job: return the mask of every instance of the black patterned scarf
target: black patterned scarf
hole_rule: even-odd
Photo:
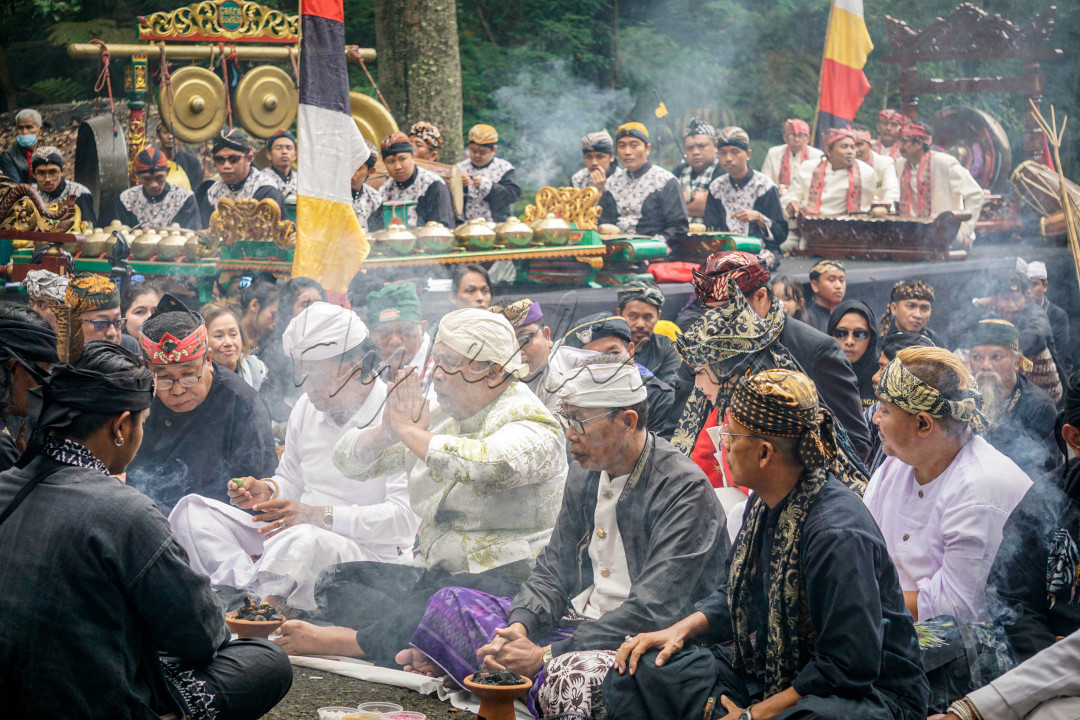
[[[726,413],[734,385],[729,380],[771,369],[803,370],[790,352],[779,340],[787,317],[779,300],[775,298],[767,316],[762,319],[747,303],[745,297],[733,278],[729,278],[726,295],[728,300],[724,305],[707,310],[705,314],[677,339],[676,347],[684,362],[693,368],[708,365],[722,385],[714,403],[695,387],[688,397],[671,443],[687,456],[691,456],[699,435],[711,411],[718,408],[719,423]],[[861,497],[866,487],[870,474],[859,459],[842,428],[836,428],[838,451],[830,469],[834,475]]]

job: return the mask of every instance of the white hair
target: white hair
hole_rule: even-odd
[[[36,109],[24,109],[18,112],[15,118],[15,122],[18,123],[27,119],[32,119],[39,128],[43,126],[43,122],[41,114]]]

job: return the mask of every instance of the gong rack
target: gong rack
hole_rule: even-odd
[[[159,119],[180,141],[197,144],[210,140],[228,121],[242,126],[252,137],[267,138],[279,129],[292,126],[298,111],[297,73],[300,18],[247,0],[204,0],[191,5],[138,18],[139,39],[149,43],[74,43],[67,46],[69,58],[81,60],[100,60],[104,66],[102,76],[107,80],[110,59],[128,59],[124,74],[124,89],[130,111],[126,138],[129,184],[135,184],[134,159],[146,144],[145,104],[150,93],[149,62],[162,62],[163,81],[159,99]],[[398,128],[390,112],[376,101],[360,93],[351,93],[353,119],[364,136],[375,144]],[[257,62],[274,63],[251,68],[240,77],[230,98],[227,82],[226,63]],[[362,64],[376,59],[375,49],[347,47],[346,58]],[[220,72],[192,64],[167,71],[171,61],[207,61],[210,67],[220,66]],[[124,130],[114,123],[114,136],[121,137]],[[278,65],[292,66],[292,74]]]

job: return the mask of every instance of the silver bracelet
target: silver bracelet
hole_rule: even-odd
[[[976,707],[968,698],[964,697],[951,704],[948,709],[948,713],[955,715],[961,720],[984,720]]]

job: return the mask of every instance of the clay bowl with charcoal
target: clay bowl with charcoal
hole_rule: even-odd
[[[225,618],[227,626],[241,638],[267,639],[285,620],[284,616],[276,620],[260,621],[236,619],[237,611],[233,611],[226,614]]]
[[[477,716],[490,720],[515,720],[516,716],[514,702],[525,695],[532,686],[532,680],[507,671],[489,673],[476,673],[465,678],[464,683],[465,687],[482,701]]]

